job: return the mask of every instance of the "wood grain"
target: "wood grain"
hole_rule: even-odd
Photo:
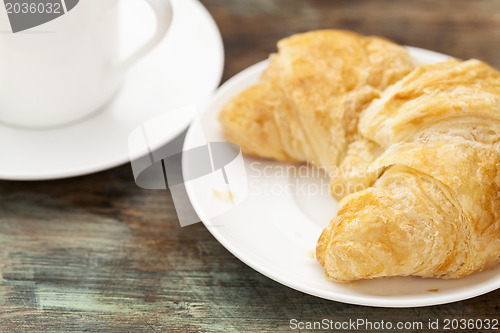
[[[441,306],[410,309],[383,309],[342,304],[307,295],[279,284],[249,268],[226,251],[201,224],[180,228],[169,191],[144,191],[135,185],[129,164],[100,173],[64,180],[41,182],[0,182],[0,332],[290,332],[289,320],[293,318],[310,321],[326,318],[339,321],[361,318],[372,320],[419,321],[441,318],[494,318],[499,316],[500,290],[469,300]],[[343,1],[247,0],[203,0],[204,4],[215,18],[223,35],[226,52],[225,80],[273,52],[278,39],[297,32],[323,28],[341,28],[387,37],[400,43],[436,50],[464,59],[473,57],[482,59],[500,69],[500,2],[493,0],[424,1],[380,0]]]

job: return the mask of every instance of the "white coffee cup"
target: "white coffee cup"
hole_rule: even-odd
[[[156,14],[157,28],[155,34],[141,48],[124,60],[119,60],[124,56],[118,54],[119,27],[118,0],[81,0],[74,8],[53,20],[28,30],[16,33],[9,32],[10,27],[7,12],[0,7],[0,122],[16,126],[40,128],[64,125],[81,119],[104,108],[112,99],[117,92],[128,69],[158,44],[167,32],[172,19],[172,9],[168,0],[146,0]],[[142,22],[131,22],[131,24],[139,24]]]

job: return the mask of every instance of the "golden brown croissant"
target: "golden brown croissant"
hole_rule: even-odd
[[[225,136],[231,141],[239,145],[244,153],[286,161],[307,161],[315,165],[327,168],[338,165],[345,154],[348,144],[357,138],[357,125],[359,113],[388,86],[395,82],[414,69],[414,61],[404,48],[384,39],[376,37],[365,37],[351,32],[335,30],[322,30],[295,35],[280,41],[278,45],[278,54],[272,56],[270,64],[258,84],[238,95],[222,109],[219,119]]]
[[[271,57],[270,64],[258,84],[237,96],[224,107],[219,118],[226,137],[239,145],[245,153],[285,161],[307,161],[330,170],[332,195],[341,200],[338,214],[323,232],[317,244],[317,257],[330,278],[339,281],[410,275],[426,277],[457,278],[498,265],[500,255],[500,73],[478,60],[462,62],[455,60],[414,68],[413,61],[403,47],[375,37],[364,37],[348,32],[327,30],[297,35],[281,41],[278,54]]]
[[[462,61],[450,60],[446,62],[420,67],[387,90],[380,99],[373,102],[362,114],[359,126],[365,144],[359,144],[358,154],[370,157],[374,160],[363,163],[351,180],[363,186],[373,186],[345,197],[341,202],[338,214],[323,232],[317,244],[317,258],[325,268],[328,276],[337,281],[346,281],[393,276],[412,276],[451,278],[459,278],[497,265],[500,260],[500,73],[479,60]],[[382,152],[378,157],[374,151]]]

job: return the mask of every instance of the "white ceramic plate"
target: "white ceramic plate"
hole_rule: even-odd
[[[500,268],[456,280],[425,279],[411,277],[382,279],[358,282],[354,284],[339,284],[326,279],[323,268],[313,257],[317,239],[336,212],[337,204],[328,192],[328,180],[321,175],[315,175],[311,169],[285,169],[285,164],[244,156],[248,185],[248,194],[241,203],[229,211],[215,218],[211,218],[204,207],[218,204],[220,197],[195,191],[189,182],[185,186],[194,208],[208,229],[222,245],[246,264],[265,275],[287,286],[306,293],[331,300],[362,305],[386,307],[412,307],[434,305],[458,301],[483,294],[500,287]],[[201,121],[207,141],[224,141],[217,118],[222,106],[233,96],[256,82],[267,64],[266,60],[245,70],[227,82],[219,89]],[[421,63],[430,63],[445,60],[448,56],[416,48],[409,48],[412,55]],[[185,150],[199,145],[199,134],[193,125],[186,135]],[[191,161],[184,159],[184,168]]]
[[[199,106],[207,102],[219,84],[223,69],[224,57],[222,41],[219,31],[208,11],[196,0],[172,0],[173,20],[170,30],[164,40],[129,72],[125,83],[117,97],[107,109],[96,115],[72,125],[50,130],[29,130],[0,125],[0,179],[21,180],[37,180],[61,178],[86,174],[110,168],[129,161],[128,136],[134,129],[155,116],[189,105],[195,104]],[[154,16],[145,2],[134,0],[121,0],[122,21],[123,54],[126,55],[143,43],[153,33],[155,26]],[[175,120],[165,130],[165,141],[175,137],[187,127],[194,114],[180,114],[174,116]]]

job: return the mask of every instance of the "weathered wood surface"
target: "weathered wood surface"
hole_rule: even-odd
[[[500,290],[470,300],[442,306],[410,309],[381,309],[342,304],[313,297],[280,285],[249,268],[225,250],[201,224],[181,228],[178,223],[170,194],[166,191],[150,191],[139,189],[134,183],[129,165],[88,176],[49,182],[0,182],[0,332],[290,332],[289,319],[313,321],[325,318],[341,321],[352,319],[425,321],[440,318],[499,318]],[[224,80],[272,53],[278,39],[297,32],[321,28],[344,28],[367,34],[383,35],[400,43],[436,50],[461,58],[479,57],[500,69],[500,1],[400,1],[347,0],[341,1],[244,0],[203,0],[204,4],[216,19],[223,35],[226,51],[226,64]]]

